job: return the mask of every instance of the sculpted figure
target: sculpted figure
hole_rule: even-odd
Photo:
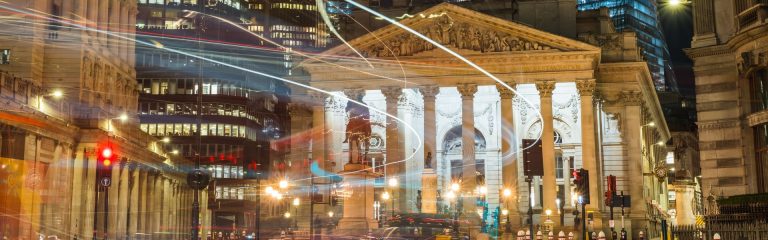
[[[369,143],[371,135],[370,114],[368,107],[351,102],[348,102],[346,109],[345,108],[349,121],[346,127],[345,138],[343,143],[349,143],[350,158],[349,163],[352,164],[360,164],[366,157],[369,150]],[[362,103],[362,96],[357,100]]]

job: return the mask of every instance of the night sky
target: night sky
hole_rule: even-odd
[[[692,14],[690,4],[683,6],[662,6],[660,10],[660,18],[662,29],[668,45],[671,57],[671,64],[675,73],[679,89],[682,94],[692,98],[694,97],[694,79],[692,69],[692,61],[684,54],[683,49],[689,48],[693,34]]]

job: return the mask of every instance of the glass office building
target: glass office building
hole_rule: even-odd
[[[675,78],[669,63],[669,51],[660,26],[658,6],[656,2],[651,0],[578,0],[578,10],[582,11],[600,9],[598,8],[607,7],[616,29],[619,32],[629,30],[636,32],[638,40],[638,46],[641,47],[642,54],[648,63],[653,76],[657,91],[676,91],[677,89]]]

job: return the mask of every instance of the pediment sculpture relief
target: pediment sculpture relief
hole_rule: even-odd
[[[554,49],[553,47],[506,33],[500,32],[490,28],[472,25],[464,22],[456,22],[447,15],[444,14],[439,17],[432,18],[432,23],[428,24],[424,27],[416,30],[427,37],[439,43],[452,48],[471,50],[479,52],[507,52],[524,51],[545,50]],[[360,52],[365,56],[372,57],[411,56],[418,53],[431,50],[436,48],[434,45],[410,33],[404,33],[398,36],[384,40],[384,44],[378,43]]]

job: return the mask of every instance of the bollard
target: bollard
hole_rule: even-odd
[[[600,231],[597,235],[597,239],[600,240],[606,240],[606,236],[604,232],[602,231]]]
[[[519,240],[525,240],[525,235],[526,235],[525,231],[521,230],[520,229],[517,233],[517,235],[516,239]]]
[[[531,240],[532,238],[532,232],[531,234],[530,230],[526,230],[525,235],[525,239],[527,240]]]
[[[574,240],[574,233],[573,232],[569,232],[568,236],[568,240]]]
[[[552,231],[551,230],[548,234],[547,239],[550,240],[554,240],[554,235]]]
[[[643,231],[639,231],[639,235],[638,233],[639,238],[637,239],[641,240],[645,240],[644,234]]]
[[[566,236],[564,232],[562,231],[561,230],[558,234],[558,240],[566,240]]]
[[[536,234],[536,239],[539,240],[543,240],[543,233],[540,231],[539,230]]]
[[[288,239],[286,237],[286,233],[283,229],[283,231],[281,231],[281,236],[280,234],[281,239],[286,240],[284,239]]]
[[[713,240],[721,240],[721,237],[719,233],[715,233],[713,236]]]

